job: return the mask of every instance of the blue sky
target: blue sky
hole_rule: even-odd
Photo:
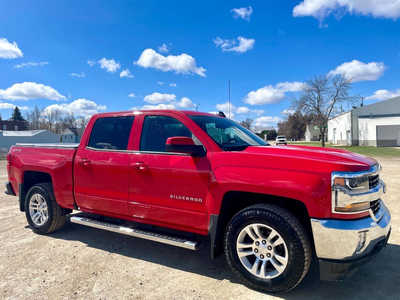
[[[354,80],[352,93],[366,97],[366,104],[400,95],[399,77],[400,57],[400,0],[374,0],[236,1],[61,1],[0,1],[0,112],[3,118],[8,118],[14,104],[22,107],[25,112],[37,105],[47,111],[55,110],[85,116],[98,112],[157,107],[210,111],[227,110],[227,86],[230,79],[233,117],[237,120],[252,118],[258,127],[272,126],[285,117],[284,111],[289,109],[291,100],[297,96],[304,81],[321,74],[341,74]]]

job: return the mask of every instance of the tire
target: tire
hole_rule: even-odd
[[[237,213],[231,220],[226,229],[224,241],[224,249],[227,262],[233,272],[244,284],[253,289],[265,292],[274,293],[290,291],[300,283],[309,271],[312,255],[310,240],[306,231],[296,217],[285,209],[274,205],[264,204],[258,204],[246,208]],[[249,270],[256,265],[256,269]]]
[[[57,203],[54,196],[52,186],[50,183],[40,183],[31,187],[28,192],[25,199],[25,212],[28,223],[34,232],[41,234],[48,234],[56,231],[63,227],[66,222],[66,216],[64,215],[63,210]]]

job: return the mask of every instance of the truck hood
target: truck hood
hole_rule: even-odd
[[[251,146],[242,151],[244,153],[257,156],[262,160],[268,157],[276,159],[278,163],[284,163],[287,167],[289,162],[294,163],[294,168],[295,168],[302,164],[302,167],[307,166],[307,162],[310,162],[310,168],[314,168],[319,166],[323,167],[331,166],[331,170],[344,171],[362,171],[367,170],[372,166],[376,164],[376,160],[365,156],[341,149],[315,147],[290,145],[288,146]]]

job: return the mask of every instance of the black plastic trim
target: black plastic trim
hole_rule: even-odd
[[[6,187],[5,194],[9,195],[16,196],[16,195],[10,182],[9,182],[5,184]]]

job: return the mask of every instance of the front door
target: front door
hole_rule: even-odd
[[[129,180],[131,155],[127,150],[134,116],[123,116],[121,117],[106,117],[97,119],[92,128],[91,134],[86,146],[79,148],[75,157],[74,174],[74,182],[75,198],[78,205],[83,211],[95,212],[109,214],[124,215],[128,214],[127,204],[129,196],[128,185],[129,187]]]
[[[191,137],[197,144],[201,143],[182,122],[173,117],[164,115],[146,115],[143,121],[139,150],[135,160],[138,162],[130,183],[130,209],[134,217],[147,219],[161,225],[198,232],[207,232],[208,221],[206,205],[206,200],[209,188],[211,174],[210,167],[207,157],[193,157],[187,154],[169,153],[165,151],[166,138],[177,136]]]

